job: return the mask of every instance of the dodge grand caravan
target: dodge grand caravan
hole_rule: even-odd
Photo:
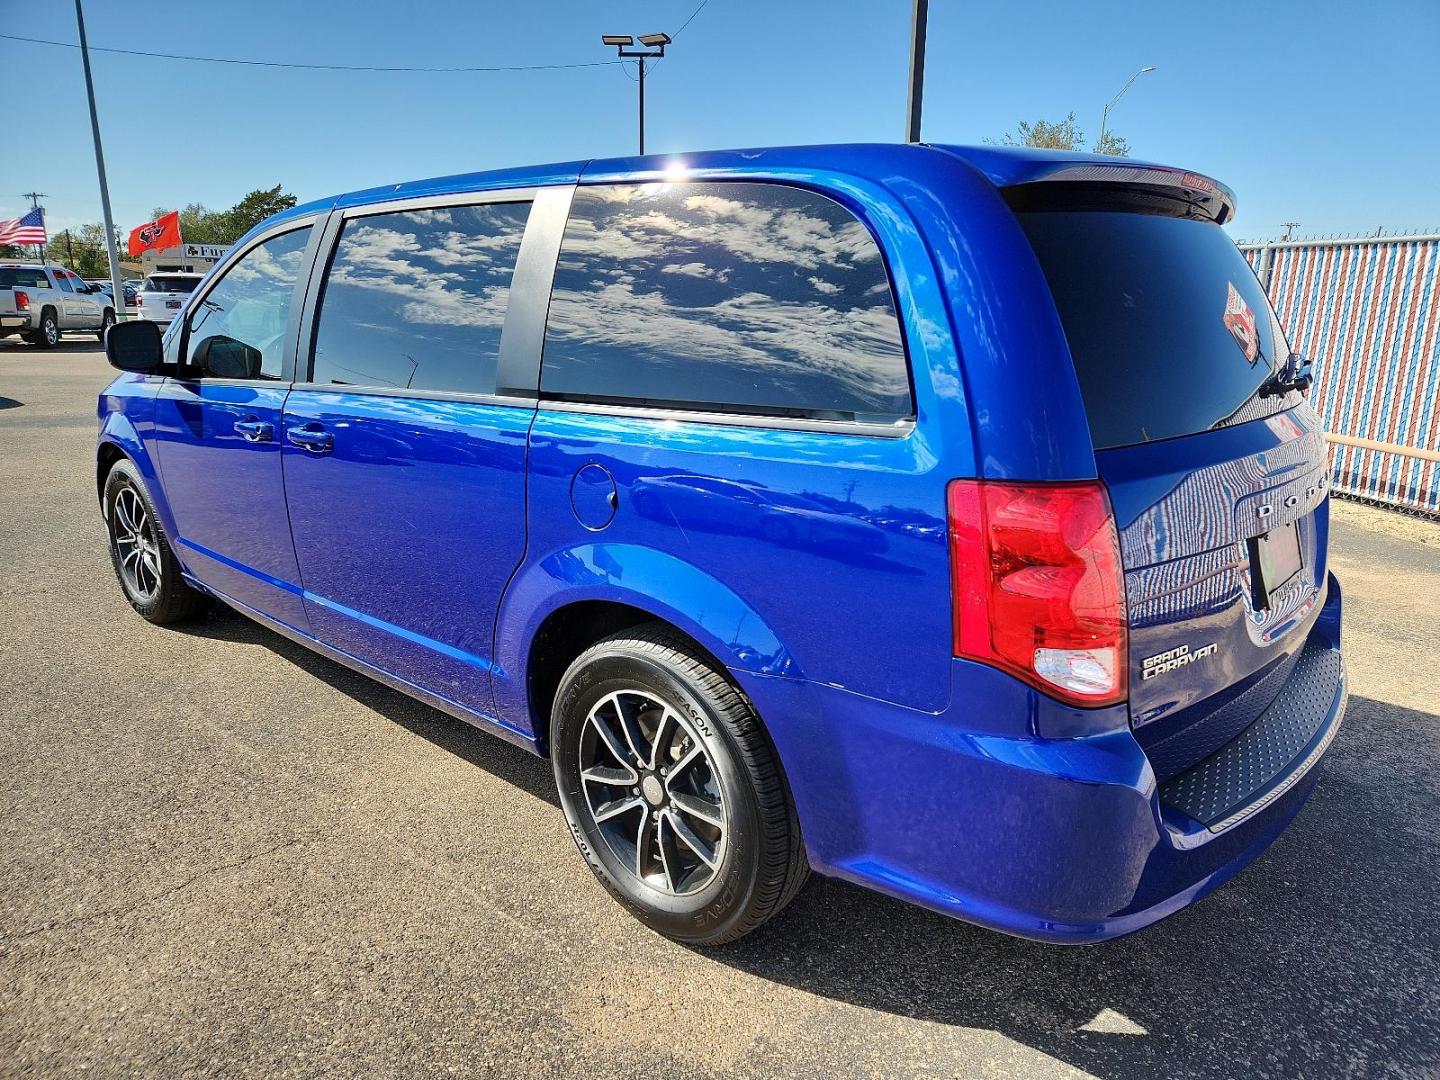
[[[1235,213],[1230,190],[1190,171],[1086,155],[942,146],[839,146],[596,161],[400,184],[300,206],[260,225],[209,273],[164,337],[150,322],[115,326],[106,351],[123,373],[102,394],[96,478],[115,568],[128,601],[151,622],[179,621],[212,597],[319,652],[549,759],[576,846],[611,895],[656,930],[695,944],[731,941],[781,910],[814,869],[1011,935],[1090,943],[1149,925],[1216,888],[1265,848],[1301,808],[1346,704],[1339,584],[1327,570],[1327,466],[1305,364],[1290,347],[1256,278],[1220,227]]]

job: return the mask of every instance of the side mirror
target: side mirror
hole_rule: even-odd
[[[161,334],[158,324],[147,321],[129,321],[113,324],[105,334],[104,348],[109,363],[120,370],[141,373],[151,373],[160,368],[163,360],[163,350]]]
[[[214,335],[204,340],[194,351],[190,363],[201,368],[207,376],[215,378],[255,379],[260,376],[263,357],[260,351],[236,339],[223,335]]]

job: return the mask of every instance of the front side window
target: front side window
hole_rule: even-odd
[[[893,295],[880,250],[867,228],[840,204],[815,193],[777,184],[740,181],[583,187],[576,191],[561,248],[547,324],[541,378],[547,397],[841,420],[891,420],[912,415],[908,370]]]
[[[312,383],[330,385],[492,394],[511,280],[531,204],[517,202],[436,208],[356,217],[343,226],[322,296],[315,341]]]
[[[231,266],[189,315],[188,355],[193,361],[208,351],[224,350],[230,362],[225,367],[227,374],[240,371],[240,376],[271,380],[281,378],[286,330],[311,228],[307,226],[272,238],[252,249]]]

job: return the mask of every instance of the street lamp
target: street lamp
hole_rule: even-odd
[[[634,58],[638,60],[639,118],[639,154],[645,155],[645,88],[646,60],[665,57],[665,47],[672,43],[671,37],[664,33],[639,35],[639,43],[647,48],[643,51],[633,49],[636,40],[630,35],[602,35],[602,43],[607,46],[616,47],[618,56],[622,58]]]
[[[1115,95],[1104,107],[1102,111],[1102,123],[1099,137],[1096,144],[1097,149],[1103,146],[1108,124],[1108,113],[1128,91],[1139,76],[1156,70],[1156,66],[1144,66],[1132,75]]]

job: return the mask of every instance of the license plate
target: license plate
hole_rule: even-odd
[[[166,307],[172,309],[178,309],[182,307],[183,301],[179,300],[166,300]]]
[[[1279,527],[1251,540],[1251,565],[1256,610],[1270,607],[1270,597],[1296,577],[1302,568],[1303,560],[1297,524],[1293,522]]]

